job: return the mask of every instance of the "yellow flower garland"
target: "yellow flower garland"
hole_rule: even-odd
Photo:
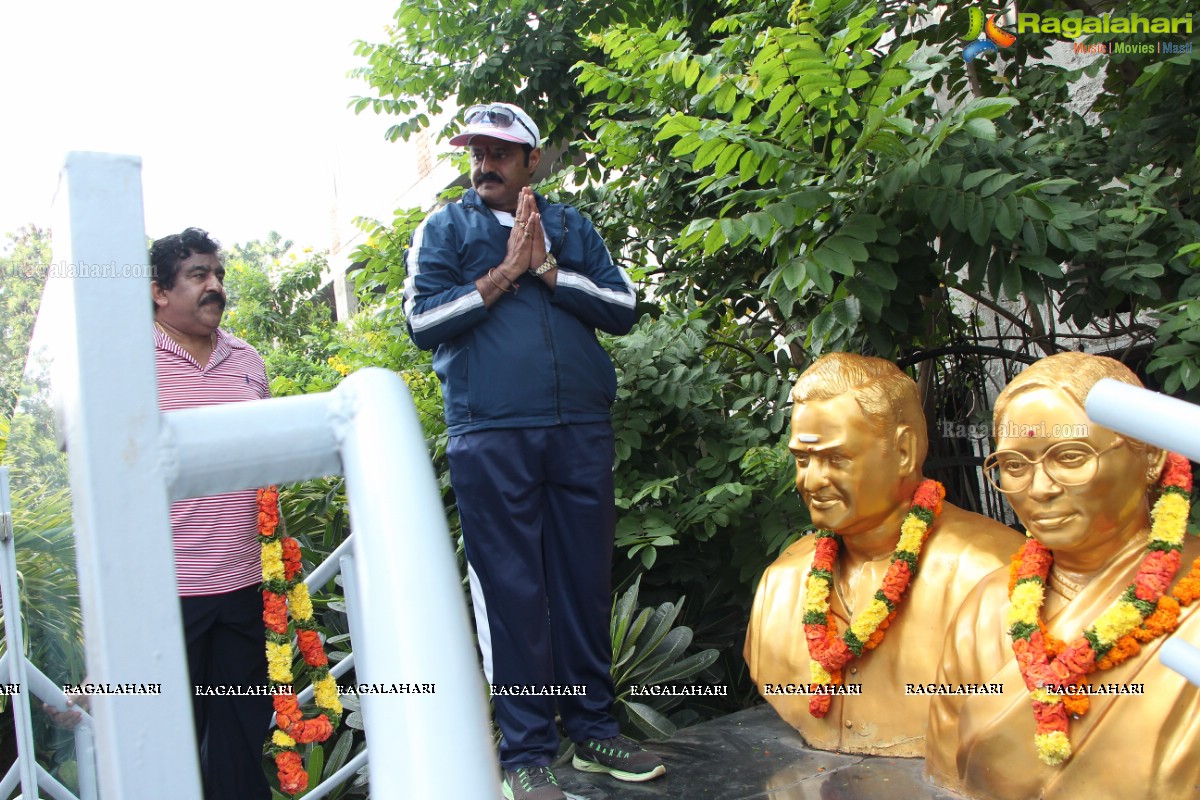
[[[273,487],[259,491],[259,539],[261,547],[264,605],[264,622],[267,627],[266,653],[269,679],[273,689],[287,689],[273,698],[279,728],[273,732],[265,749],[276,761],[281,791],[294,796],[307,788],[308,778],[296,748],[297,744],[326,741],[339,723],[343,709],[338,696],[338,687],[328,668],[328,662],[316,630],[312,603],[307,587],[302,581],[298,546],[294,540],[286,539],[290,563],[284,563],[285,540],[278,530],[278,492]],[[305,663],[311,672],[315,701],[322,714],[305,719],[292,692],[293,640],[286,616],[290,612]]]

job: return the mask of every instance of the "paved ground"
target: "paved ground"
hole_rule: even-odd
[[[567,764],[554,770],[567,796],[581,800],[645,800],[652,797],[679,800],[957,800],[958,796],[930,786],[921,777],[923,762],[919,759],[896,759],[836,754],[808,749],[793,728],[781,721],[770,707],[763,705],[680,731],[671,741],[650,745],[668,765],[668,775],[645,784],[625,784],[609,777],[579,773]]]

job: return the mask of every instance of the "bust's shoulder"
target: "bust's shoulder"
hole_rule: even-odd
[[[938,518],[937,535],[930,538],[940,548],[950,548],[988,554],[1002,559],[1004,564],[1008,562],[1012,554],[1019,550],[1023,542],[1023,536],[1010,528],[988,517],[962,509],[950,503],[944,503],[942,515]]]
[[[803,536],[788,547],[767,569],[767,574],[778,574],[797,571],[806,573],[811,567],[814,555],[817,536],[811,533]]]

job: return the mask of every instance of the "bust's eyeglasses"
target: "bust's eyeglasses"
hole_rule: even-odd
[[[1030,459],[1018,451],[1004,450],[994,452],[984,461],[983,470],[986,478],[997,490],[1005,494],[1012,494],[1026,490],[1032,483],[1036,468],[1040,464],[1050,479],[1062,486],[1073,486],[1085,484],[1095,476],[1101,456],[1125,444],[1125,440],[1119,436],[1112,444],[1100,451],[1085,442],[1077,441],[1065,441],[1051,446],[1036,460]]]
[[[527,131],[535,141],[539,138],[511,109],[498,105],[476,105],[468,108],[464,113],[464,121],[469,125],[478,123],[492,126],[498,128],[509,128],[515,122]]]

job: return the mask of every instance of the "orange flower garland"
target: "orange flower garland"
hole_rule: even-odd
[[[1072,751],[1069,735],[1069,715],[1082,716],[1089,708],[1086,695],[1060,693],[1073,687],[1087,687],[1086,675],[1118,665],[1139,652],[1140,644],[1176,629],[1181,607],[1196,598],[1189,581],[1200,578],[1200,559],[1196,559],[1191,570],[1169,597],[1166,592],[1180,566],[1192,481],[1190,462],[1180,455],[1169,452],[1160,482],[1162,494],[1151,512],[1152,526],[1145,556],[1132,582],[1115,602],[1070,646],[1050,635],[1039,617],[1054,554],[1031,537],[1013,558],[1009,583],[1009,619],[1013,650],[1023,678],[1031,694],[1036,725],[1035,745],[1039,759],[1054,767],[1070,758]]]
[[[275,759],[281,791],[294,796],[308,787],[308,776],[295,745],[326,741],[339,723],[342,709],[313,615],[307,588],[300,579],[302,569],[300,548],[295,539],[281,535],[277,529],[279,520],[277,488],[272,487],[258,491],[259,542],[262,550],[263,592],[264,605],[263,619],[267,632],[268,676],[274,695],[277,728],[264,750]],[[305,663],[311,671],[315,697],[320,713],[311,719],[305,719],[292,690],[292,644],[288,622],[289,610],[294,624],[297,642]]]
[[[926,478],[917,488],[909,511],[901,523],[900,538],[880,588],[865,609],[851,621],[849,628],[839,636],[837,624],[829,603],[840,539],[836,533],[826,530],[818,530],[813,562],[807,577],[804,598],[804,630],[810,658],[810,688],[809,713],[816,718],[824,718],[831,706],[832,696],[814,687],[842,684],[842,667],[848,662],[880,644],[888,627],[898,612],[898,606],[916,572],[920,552],[936,517],[941,514],[945,490],[940,483]]]

